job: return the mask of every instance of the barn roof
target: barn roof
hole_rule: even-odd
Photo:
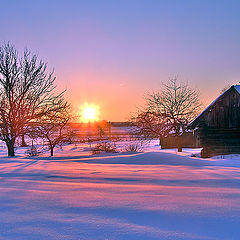
[[[231,92],[231,89],[233,89],[239,93],[240,95],[240,85],[234,85],[232,86],[224,92],[217,98],[204,110],[193,120],[189,123],[188,128],[190,129],[194,129],[199,123],[201,119],[204,115],[205,113],[209,111],[214,107],[215,103],[225,96],[230,90]]]

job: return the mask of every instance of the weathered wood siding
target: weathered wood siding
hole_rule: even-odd
[[[230,91],[216,102],[210,110],[204,114],[203,119],[200,121],[205,123],[207,127],[228,128],[240,128],[240,95],[236,90],[232,89],[230,89]]]
[[[181,141],[182,147],[187,148],[194,148],[199,147],[199,143],[197,138],[198,137],[194,135],[193,132],[187,132],[182,135],[183,136],[178,137],[171,135],[166,137],[162,137],[160,140],[161,149],[177,148],[179,143],[179,139]]]
[[[200,143],[203,147],[202,153],[202,157],[210,157],[216,155],[218,155],[240,153],[240,129],[229,129],[217,128],[201,128],[199,132],[200,139]]]
[[[213,103],[197,118],[192,122],[193,127],[199,127],[198,132],[200,140],[200,145],[203,146],[202,153],[201,152],[202,157],[210,157],[215,155],[235,153],[240,153],[240,95],[233,85],[232,87],[223,94]]]

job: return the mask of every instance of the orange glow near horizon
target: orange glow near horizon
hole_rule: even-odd
[[[87,123],[88,122],[94,122],[99,120],[99,106],[95,105],[96,104],[91,104],[85,103],[80,109],[80,121],[83,122]]]

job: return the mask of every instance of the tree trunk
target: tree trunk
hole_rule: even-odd
[[[182,152],[182,140],[181,136],[179,136],[177,137],[178,141],[178,152]]]
[[[50,148],[51,156],[53,156],[53,149],[55,148],[51,147]]]
[[[21,147],[26,147],[27,145],[25,141],[25,138],[23,133],[21,136]]]
[[[12,139],[6,142],[6,143],[8,150],[8,156],[15,156],[14,147],[15,143],[15,139]]]

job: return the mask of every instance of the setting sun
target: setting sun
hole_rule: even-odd
[[[98,121],[99,111],[99,106],[93,105],[95,104],[88,105],[90,104],[86,104],[82,107],[81,108],[81,121],[84,122],[91,122]]]

